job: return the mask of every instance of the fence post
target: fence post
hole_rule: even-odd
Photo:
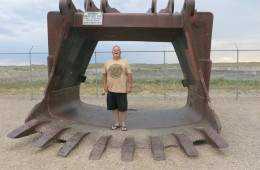
[[[164,100],[166,100],[166,63],[165,52],[165,48],[164,50]]]
[[[237,44],[235,43],[237,55],[237,71],[236,76],[237,80],[236,85],[236,100],[238,100],[238,96],[239,82],[239,50]]]
[[[33,92],[32,79],[32,69],[31,58],[31,54],[33,47],[34,46],[32,46],[29,52],[29,56],[30,70],[30,87],[31,95],[30,93],[31,98],[29,99],[33,100]]]
[[[97,62],[96,49],[95,52],[95,63],[96,67],[95,67],[96,81],[96,99],[98,99],[98,86],[97,73]]]

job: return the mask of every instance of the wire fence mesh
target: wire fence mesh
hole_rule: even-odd
[[[133,72],[134,82],[134,87],[133,94],[160,95],[165,98],[176,95],[180,92],[185,92],[187,88],[183,88],[181,82],[183,76],[175,51],[123,51],[122,55],[130,64]],[[260,50],[243,50],[236,49],[232,50],[212,50],[211,53],[212,67],[210,91],[217,91],[228,92],[236,98],[240,95],[249,95],[259,97],[260,81],[260,60],[258,56],[260,55]],[[32,96],[36,94],[43,94],[48,80],[47,69],[47,52],[30,52],[28,53],[0,53],[0,93],[5,94],[27,94]],[[102,69],[104,62],[111,58],[112,54],[108,51],[95,51],[92,57],[89,65],[86,71],[87,81],[81,85],[81,94],[90,94],[98,96],[104,94],[102,87]]]

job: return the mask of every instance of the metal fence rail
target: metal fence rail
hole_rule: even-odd
[[[185,91],[180,82],[183,78],[182,72],[176,55],[174,51],[123,51],[122,56],[127,60],[128,60],[132,68],[134,79],[135,93],[145,93],[157,95],[162,95],[165,99],[169,96],[175,94],[179,91]],[[239,48],[231,50],[211,50],[211,58],[213,62],[211,78],[211,90],[225,90],[232,93],[237,100],[240,95],[254,95],[259,97],[260,79],[260,50],[238,49]],[[39,94],[43,93],[48,78],[47,73],[47,52],[33,52],[33,46],[28,53],[0,53],[0,82],[1,86],[0,93],[10,93],[14,94],[19,93],[29,93],[32,99],[34,94]],[[111,51],[95,51],[90,62],[90,64],[86,72],[87,79],[86,83],[82,86],[82,93],[88,93],[95,94],[97,97],[104,93],[101,85],[102,69],[104,62],[111,58]]]

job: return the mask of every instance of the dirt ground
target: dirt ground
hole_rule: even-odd
[[[41,135],[37,134],[18,139],[10,139],[5,136],[17,127],[22,124],[26,116],[30,110],[37,102],[41,97],[38,96],[37,99],[29,100],[29,96],[22,96],[0,95],[0,133],[0,169],[6,170],[11,169],[27,170],[30,169],[60,169],[64,170],[69,169],[86,169],[96,170],[115,169],[113,170],[141,169],[157,170],[178,169],[259,169],[260,165],[260,112],[260,97],[248,97],[242,96],[236,101],[233,94],[232,98],[227,94],[211,94],[212,100],[212,106],[220,118],[222,125],[222,130],[221,134],[231,147],[224,149],[216,149],[207,144],[201,144],[195,145],[199,152],[198,156],[193,158],[187,157],[183,151],[178,147],[165,148],[166,161],[154,161],[150,149],[136,149],[133,162],[127,163],[121,161],[121,150],[117,149],[107,148],[102,157],[101,160],[95,161],[88,160],[89,155],[93,147],[81,144],[66,158],[60,157],[56,154],[62,145],[62,143],[56,143],[49,147],[44,149],[38,149],[31,144]],[[171,98],[167,98],[165,102],[162,97],[157,97],[129,96],[129,108],[135,109],[168,107],[174,105],[178,107],[185,103],[185,97],[181,95]],[[82,96],[83,101],[90,101],[99,105],[105,105],[104,97],[100,97],[98,100],[91,96]]]

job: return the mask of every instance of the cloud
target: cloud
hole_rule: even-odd
[[[29,65],[29,62],[23,61],[17,61],[13,59],[8,59],[4,58],[6,59],[0,59],[0,66],[8,66],[13,65],[22,66]]]
[[[47,53],[48,48],[47,31],[47,13],[50,11],[59,11],[59,0],[30,0],[14,1],[10,0],[1,3],[0,10],[0,21],[1,25],[0,30],[0,52],[28,52],[33,45],[35,51],[39,50]],[[260,45],[260,35],[258,26],[260,25],[260,14],[259,12],[260,0],[227,0],[196,0],[196,9],[199,11],[208,11],[214,13],[213,39],[212,44],[212,49],[235,49],[235,43],[242,49],[259,49]],[[142,50],[146,51],[151,50],[174,50],[171,43],[143,42],[100,42],[97,47],[97,51],[110,51],[113,45],[116,44],[122,46],[123,50],[129,51],[130,50]],[[109,0],[110,6],[115,8],[124,13],[145,13],[151,6],[152,0]],[[157,11],[166,7],[168,0],[157,0]],[[184,0],[175,0],[175,11],[181,12]],[[84,0],[73,0],[76,7],[84,11]],[[94,0],[94,1],[98,8],[100,5],[100,0]]]
[[[5,1],[0,7],[0,20],[1,24],[0,33],[0,40],[4,41],[11,44],[16,42],[25,44],[40,43],[44,42],[47,46],[47,11],[59,11],[59,0],[24,0],[22,1]],[[214,13],[213,39],[219,40],[232,39],[236,41],[246,41],[259,42],[259,33],[257,25],[260,24],[259,16],[258,8],[260,4],[260,1],[252,0],[249,3],[244,0],[239,1],[235,0],[223,1],[225,0],[210,0],[206,1],[202,0],[196,0],[196,7],[198,11],[209,11]],[[152,0],[133,0],[129,1],[115,0],[109,0],[109,4],[122,12],[128,12],[145,13],[151,6]],[[157,11],[166,7],[168,0],[161,0],[157,2]],[[84,0],[74,0],[75,7],[82,9],[84,12]],[[175,5],[175,11],[181,11],[183,3],[183,0],[176,0]],[[100,5],[100,0],[93,0],[99,8]],[[258,35],[258,38],[254,37]]]
[[[19,45],[29,43],[27,44],[31,44],[44,41],[46,42],[47,38],[47,12],[50,10],[56,10],[58,9],[58,3],[50,0],[36,0],[38,1],[30,0],[24,0],[22,1],[6,1],[0,8],[0,18],[1,25],[0,40],[4,40],[4,44],[14,44]],[[54,9],[54,3],[57,7]]]

